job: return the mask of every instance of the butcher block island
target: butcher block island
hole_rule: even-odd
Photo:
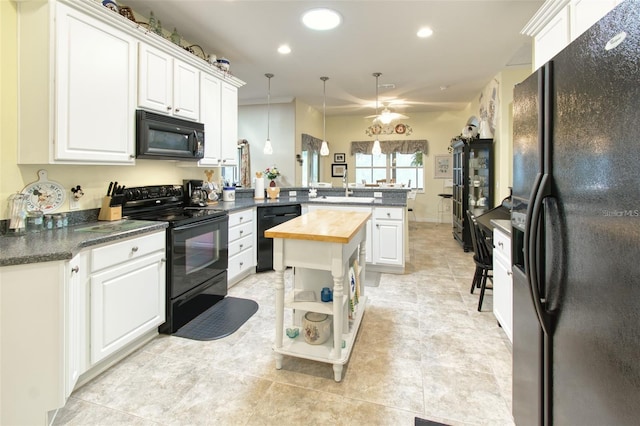
[[[343,366],[348,362],[364,313],[366,302],[364,291],[366,224],[371,215],[364,212],[318,210],[303,215],[265,231],[265,237],[274,239],[273,264],[275,270],[276,310],[276,337],[274,348],[277,369],[281,369],[284,355],[308,359],[333,364],[335,381],[341,381]],[[315,314],[328,315],[332,323],[330,329],[331,336],[322,343],[322,328],[307,320]],[[294,267],[293,279],[285,285],[284,272],[287,267]],[[284,325],[285,309],[291,309],[290,324]]]

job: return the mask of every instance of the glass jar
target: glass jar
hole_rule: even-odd
[[[26,220],[26,228],[27,232],[39,232],[43,230],[43,218],[44,216],[42,211],[31,211],[27,213]]]
[[[53,215],[49,214],[46,214],[44,218],[44,228],[48,230],[54,229],[53,228]]]
[[[53,216],[54,223],[54,227],[57,228],[62,228],[63,226],[62,214],[57,214]]]

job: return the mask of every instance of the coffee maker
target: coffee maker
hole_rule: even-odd
[[[206,207],[208,198],[208,194],[203,188],[203,180],[184,180],[183,182],[185,198],[185,202],[188,206],[199,207]]]

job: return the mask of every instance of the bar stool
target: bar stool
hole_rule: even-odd
[[[471,295],[477,286],[481,289],[477,310],[481,312],[485,291],[487,289],[493,289],[493,287],[487,287],[487,280],[490,279],[493,283],[493,275],[489,273],[493,271],[493,259],[481,230],[478,225],[473,214],[467,209],[467,216],[469,220],[470,227],[470,231],[474,253],[474,260],[476,267],[470,291]]]
[[[453,191],[453,179],[446,179],[443,183],[443,193],[438,194],[439,197],[441,197],[438,207],[438,211],[439,223],[442,223],[444,214],[447,212],[451,212],[452,208],[452,200],[453,194],[447,191]],[[453,217],[451,217],[451,222],[453,222]]]

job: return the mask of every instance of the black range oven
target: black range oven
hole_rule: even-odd
[[[228,216],[226,211],[217,208],[201,207],[184,207],[184,189],[178,185],[161,185],[126,189],[123,213],[126,217],[133,219],[166,221],[169,225],[166,234],[167,268],[166,277],[166,322],[159,327],[159,332],[172,334],[185,324],[225,297],[227,292],[228,242]]]

